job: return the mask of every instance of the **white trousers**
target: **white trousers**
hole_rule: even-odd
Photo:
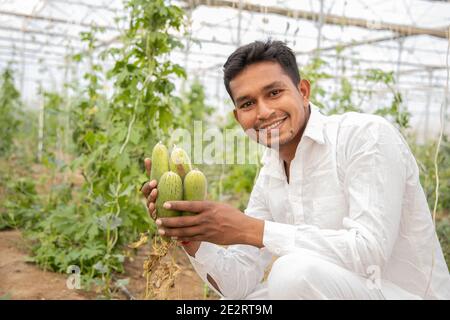
[[[319,257],[301,254],[288,254],[277,259],[273,264],[269,275],[267,281],[260,284],[246,299],[269,299],[273,300],[280,299],[286,300],[297,299],[307,300],[326,299],[340,300],[341,299],[356,299],[360,300],[379,299],[420,299],[420,298],[389,282],[383,281],[380,286],[371,285],[369,280],[341,267]]]

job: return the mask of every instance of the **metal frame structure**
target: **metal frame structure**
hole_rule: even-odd
[[[425,27],[418,25],[387,22],[377,17],[372,20],[331,13],[326,9],[326,0],[320,0],[318,7],[313,11],[293,9],[284,3],[289,1],[271,1],[271,5],[265,6],[256,1],[246,0],[176,0],[172,2],[184,7],[191,20],[196,11],[204,8],[232,10],[234,14],[231,18],[215,23],[204,21],[195,29],[191,27],[191,38],[180,38],[185,44],[185,49],[173,54],[180,59],[180,64],[187,69],[188,73],[215,87],[209,90],[210,99],[224,108],[226,96],[221,83],[221,67],[228,52],[242,44],[244,36],[251,30],[263,36],[269,34],[278,38],[287,40],[294,44],[308,36],[310,41],[315,41],[315,47],[307,50],[294,50],[297,56],[302,62],[317,55],[335,63],[336,71],[334,75],[336,81],[343,77],[339,66],[346,68],[347,73],[353,70],[346,64],[354,60],[369,67],[374,65],[395,71],[399,88],[405,90],[428,90],[424,100],[425,117],[423,117],[424,135],[428,135],[430,115],[433,111],[431,93],[443,89],[448,66],[441,63],[431,63],[404,61],[405,52],[418,52],[445,57],[447,53],[443,48],[416,47],[410,44],[405,45],[405,40],[415,37],[432,37],[433,41],[448,42],[450,26],[444,25],[438,28]],[[32,81],[27,75],[27,66],[41,64],[48,69],[67,68],[67,55],[85,50],[78,35],[79,31],[88,31],[93,25],[107,30],[103,43],[103,47],[115,42],[121,32],[112,21],[115,15],[120,14],[122,9],[120,0],[102,0],[94,1],[70,0],[36,0],[32,10],[22,10],[19,4],[27,1],[0,0],[0,69],[12,62],[18,67],[21,89],[24,90],[25,81]],[[348,41],[328,38],[326,29],[331,26],[342,28],[355,28],[373,32],[374,36]],[[354,55],[354,51],[367,46],[395,52],[397,58],[373,59]],[[285,32],[268,31],[267,24],[256,28],[254,21],[261,18],[270,21],[274,16],[281,17],[287,20]],[[317,30],[316,34],[312,36],[299,31],[299,26],[290,28],[294,21],[313,23]],[[226,32],[231,37],[231,41],[217,35]],[[450,1],[439,1],[443,5],[450,11]],[[220,48],[216,52],[204,49],[213,47]],[[198,35],[207,29],[208,36]],[[429,1],[430,5],[434,5],[437,1]],[[82,14],[73,15],[75,11]],[[59,71],[67,76],[67,72]],[[450,93],[442,92],[443,96]]]

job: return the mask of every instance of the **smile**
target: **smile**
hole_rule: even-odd
[[[270,130],[280,127],[283,122],[288,118],[286,117],[284,118],[279,120],[265,127],[260,128],[259,130]]]

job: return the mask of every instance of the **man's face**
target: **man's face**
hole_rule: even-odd
[[[296,86],[278,63],[265,61],[249,65],[234,78],[230,82],[230,87],[235,106],[234,115],[246,133],[253,139],[269,147],[281,147],[299,138],[306,124],[307,116],[305,109],[309,104],[309,81],[303,80]]]

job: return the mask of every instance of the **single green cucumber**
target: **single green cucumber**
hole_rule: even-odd
[[[168,150],[165,145],[160,142],[154,146],[152,153],[152,159],[151,172],[150,181],[155,180],[159,181],[164,173],[169,172],[169,155]]]
[[[206,199],[207,187],[207,181],[205,175],[199,170],[195,169],[192,170],[185,176],[183,186],[183,199],[187,201],[201,201]],[[196,213],[190,212],[183,212],[183,215],[193,215]]]
[[[181,178],[178,174],[170,171],[168,171],[162,175],[157,187],[158,191],[156,202],[157,217],[175,217],[181,215],[181,211],[172,210],[163,208],[163,204],[167,201],[178,201],[183,199],[183,187]]]
[[[190,172],[192,169],[191,161],[186,151],[180,147],[174,146],[169,159],[169,164],[170,170],[177,173],[182,179],[183,180],[188,172]]]

